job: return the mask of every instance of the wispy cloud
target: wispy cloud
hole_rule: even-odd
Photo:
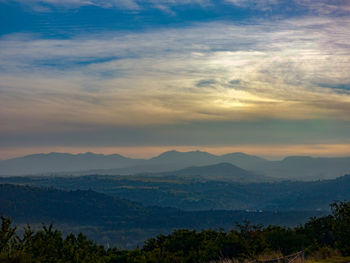
[[[50,7],[55,6],[55,7],[74,8],[78,8],[84,6],[94,6],[104,8],[116,8],[121,9],[132,10],[137,11],[144,8],[155,8],[167,11],[169,7],[179,5],[183,5],[196,4],[200,6],[204,6],[208,5],[210,0],[145,0],[83,0],[0,0],[0,2],[8,2],[15,1],[20,3],[23,5],[34,8],[33,10],[41,12],[50,11]]]
[[[322,15],[339,14],[348,14],[350,11],[350,3],[346,0],[263,0],[221,0],[217,1],[211,0],[0,0],[0,2],[18,2],[25,6],[30,7],[35,11],[42,12],[50,11],[52,7],[77,8],[85,6],[92,6],[104,8],[114,8],[135,11],[139,11],[144,9],[155,8],[170,13],[174,12],[170,9],[177,6],[190,5],[196,5],[205,8],[215,8],[215,6],[230,5],[236,6],[242,8],[247,8],[256,10],[269,11],[276,9],[280,10],[284,9],[289,10],[293,10],[297,12],[305,12],[306,10],[311,13]]]
[[[2,94],[2,104],[15,113],[50,119],[49,112],[58,112],[76,121],[89,122],[142,123],[145,118],[141,115],[148,115],[147,121],[163,123],[203,119],[237,119],[269,117],[276,118],[348,118],[349,114],[348,104],[350,96],[344,91],[324,87],[339,84],[350,83],[349,69],[350,65],[349,44],[350,37],[346,29],[350,24],[349,20],[332,20],[312,19],[301,24],[300,20],[281,22],[278,26],[267,23],[261,25],[239,26],[215,23],[195,26],[190,28],[125,34],[111,32],[106,35],[81,37],[67,40],[52,40],[18,36],[5,37],[1,41],[2,48],[0,53],[2,73],[0,90]],[[81,117],[83,109],[92,109],[87,118]],[[42,111],[33,106],[38,104],[47,109]],[[21,107],[32,109],[24,114]],[[211,81],[210,85],[203,85],[209,78]],[[239,81],[239,85],[232,84],[232,80]],[[15,105],[20,105],[21,109],[14,109]]]
[[[350,5],[349,1],[345,0],[324,0],[320,1],[312,0],[294,0],[296,4],[300,5],[300,6],[308,8],[314,12],[318,13],[319,15],[340,14],[348,14],[350,11]]]
[[[8,141],[40,134],[74,134],[75,142],[82,138],[75,134],[102,131],[108,129],[108,135],[121,128],[120,136],[130,136],[125,141],[137,140],[144,131],[150,137],[166,133],[163,143],[173,130],[164,128],[175,125],[179,131],[191,123],[207,123],[198,130],[203,131],[214,123],[234,123],[238,130],[239,122],[256,122],[256,127],[261,127],[259,120],[288,121],[319,120],[336,120],[346,123],[350,121],[350,92],[345,88],[350,82],[350,19],[345,17],[333,18],[315,16],[276,21],[262,21],[258,24],[238,24],[225,22],[205,23],[179,28],[155,29],[143,32],[103,32],[99,34],[85,34],[66,39],[47,39],[32,35],[8,35],[0,39],[0,136]],[[260,139],[252,125],[247,128],[252,130],[246,141],[256,138]],[[133,138],[127,127],[137,127],[139,132]],[[269,127],[262,127],[259,133],[268,136]],[[343,125],[339,134],[345,134],[349,126]],[[147,130],[150,126],[158,128],[151,132]],[[294,136],[304,136],[293,130]],[[243,136],[248,132],[239,132],[237,136]],[[279,141],[288,140],[287,135]],[[207,141],[210,137],[203,136]],[[326,134],[322,139],[328,138]]]

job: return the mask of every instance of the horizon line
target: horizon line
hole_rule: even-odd
[[[47,147],[47,149],[40,148],[36,150],[32,149],[25,151],[16,150],[11,153],[10,150],[7,155],[5,150],[2,154],[0,149],[0,156],[2,155],[6,158],[0,158],[0,161],[4,161],[16,158],[21,158],[27,156],[39,154],[50,154],[54,153],[61,154],[68,154],[75,155],[92,153],[92,154],[108,156],[117,154],[127,158],[136,159],[152,159],[165,153],[172,152],[184,153],[197,152],[206,153],[217,156],[222,156],[228,154],[243,154],[257,157],[272,161],[279,161],[289,157],[295,157],[332,158],[350,157],[350,145],[346,144],[334,144],[330,145],[302,145],[312,151],[307,151],[301,149],[301,145],[266,145],[216,146],[200,146],[196,147],[190,146],[179,146],[167,147],[157,146],[137,147],[133,146],[129,147]],[[263,154],[260,152],[265,149],[270,151]],[[336,151],[327,151],[327,147],[331,148]],[[239,149],[247,148],[247,152]],[[285,154],[282,153],[284,150]]]

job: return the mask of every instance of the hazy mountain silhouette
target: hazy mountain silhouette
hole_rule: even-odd
[[[168,151],[161,154],[148,160],[142,164],[134,167],[131,170],[127,169],[120,169],[115,171],[123,174],[133,173],[156,172],[162,172],[176,170],[186,168],[190,166],[199,166],[215,164],[220,163],[220,157],[206,152],[197,151],[183,152],[173,151]]]
[[[0,175],[20,175],[48,173],[71,172],[95,169],[108,169],[133,165],[143,161],[139,159],[131,159],[118,154],[107,155],[90,153],[78,154],[58,153],[54,153],[26,155],[27,156],[0,161]]]
[[[280,161],[271,161],[255,156],[249,155],[242,153],[234,153],[222,155],[216,155],[205,152],[197,151],[186,152],[168,151],[149,159],[136,159],[128,158],[118,154],[108,155],[88,153],[82,154],[50,153],[48,154],[35,154],[13,159],[0,161],[0,175],[19,175],[38,174],[59,173],[66,172],[78,174],[94,173],[99,174],[119,174],[124,175],[142,173],[155,173],[173,171],[195,166],[208,166],[220,163],[229,163],[251,172],[269,177],[304,180],[325,179],[335,178],[350,173],[350,157],[332,158],[316,158],[305,156],[296,156],[288,157]]]
[[[178,170],[194,166],[207,166],[222,163],[229,163],[240,167],[246,170],[257,170],[255,169],[249,169],[253,167],[254,168],[270,162],[262,158],[241,153],[234,153],[222,155],[222,156],[200,151],[181,152],[175,151],[168,151],[143,162],[136,166],[113,169],[105,170],[94,170],[89,172],[105,174],[122,174],[120,175],[143,173],[157,173]],[[250,168],[243,168],[241,164]]]
[[[292,156],[284,159],[280,161],[273,161],[260,165],[256,166],[253,170],[258,171],[263,174],[274,177],[291,178],[300,180],[323,179],[327,179],[336,178],[350,173],[350,157],[326,158],[315,158],[307,156]],[[245,168],[243,164],[241,167]]]
[[[187,152],[169,151],[147,160],[128,158],[118,154],[108,155],[88,153],[80,154],[52,153],[46,154],[38,154],[28,155],[23,157],[0,161],[0,175],[18,175],[48,173],[71,172],[84,172],[88,171],[96,173],[119,174],[130,174],[148,172],[162,172],[182,169],[191,166],[197,166],[210,165],[225,162],[236,162],[238,163],[244,159],[243,163],[249,164],[251,158],[252,164],[258,160],[265,160],[254,156],[245,155],[244,158],[235,154],[219,156],[205,152],[197,151]]]
[[[186,164],[194,162],[194,163],[199,164],[206,164],[209,162],[218,161],[220,157],[206,152],[199,151],[181,152],[176,151],[172,150],[174,151],[168,151],[161,154],[155,157],[150,159],[149,162],[151,164],[162,164],[181,163]]]
[[[235,153],[231,153],[220,156],[220,160],[223,162],[228,162],[245,169],[251,170],[255,170],[254,168],[269,164],[269,161],[263,158],[239,152]]]
[[[208,179],[221,180],[225,180],[241,182],[251,182],[268,181],[272,179],[249,172],[230,163],[218,163],[218,164],[203,166],[193,166],[179,170],[171,172],[162,173],[162,175],[172,175],[182,177],[187,177]]]

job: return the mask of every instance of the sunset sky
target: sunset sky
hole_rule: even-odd
[[[199,149],[218,154],[239,151],[274,158],[289,155],[337,156],[350,155],[350,0],[340,0],[124,0],[0,0],[0,160],[31,153],[56,151],[77,153],[82,152],[119,153],[135,157],[149,157],[166,150],[177,149],[183,151]]]

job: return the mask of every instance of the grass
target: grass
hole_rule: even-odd
[[[322,259],[310,259],[306,260],[306,263],[339,263],[350,262],[350,257],[334,256],[333,257]]]
[[[324,259],[319,259],[317,260],[313,259],[309,259],[305,260],[305,263],[341,263],[350,262],[350,257],[349,257],[336,256],[332,257]],[[222,260],[209,262],[212,263],[239,263],[239,261],[235,260],[226,259]],[[293,263],[301,263],[301,260],[295,260],[297,261],[293,261]]]

